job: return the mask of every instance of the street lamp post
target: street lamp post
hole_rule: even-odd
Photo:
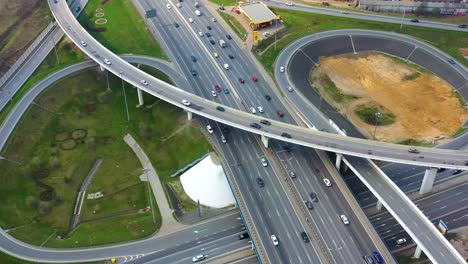
[[[130,117],[128,107],[127,101],[126,94],[124,86],[124,81],[122,77],[123,73],[124,72],[119,72],[120,74],[121,81],[122,87],[124,98],[126,110],[127,118],[128,122],[130,122]]]
[[[376,131],[378,123],[378,119],[383,115],[379,112],[376,112],[375,115],[376,118],[374,119],[376,120],[375,123],[374,136],[373,134],[374,141],[376,138]]]

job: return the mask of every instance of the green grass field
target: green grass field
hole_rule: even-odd
[[[103,162],[89,186],[89,192],[101,191],[109,195],[96,201],[85,200],[82,211],[83,220],[146,208],[149,204],[146,184],[141,182],[138,177],[142,172],[141,165],[134,154],[122,138],[126,133],[131,133],[145,150],[152,161],[162,179],[167,181],[171,180],[168,175],[212,149],[198,129],[193,123],[187,122],[185,113],[181,110],[155,98],[145,94],[146,106],[136,110],[137,92],[125,83],[131,120],[128,124],[120,79],[109,75],[111,92],[106,91],[105,75],[93,68],[73,75],[54,84],[35,101],[42,107],[32,106],[17,128],[14,135],[2,155],[22,163],[22,167],[1,161],[0,166],[4,172],[0,177],[0,197],[5,202],[0,205],[0,225],[5,228],[13,227],[25,224],[30,224],[12,231],[12,235],[36,245],[41,244],[55,229],[62,237],[67,231],[78,188],[96,158],[102,158]],[[86,129],[87,135],[84,139],[61,141],[66,134],[77,129]],[[52,200],[42,201],[40,196],[51,187],[54,193]],[[116,232],[123,236],[119,241],[137,238],[136,233]],[[145,232],[138,233],[140,238],[157,230],[157,226],[145,227]],[[86,237],[87,228],[77,229],[72,236]],[[104,236],[92,239],[93,245],[108,243]],[[63,144],[70,141],[77,146],[72,150],[63,150]],[[132,217],[140,218],[144,224],[150,212]],[[53,239],[48,243],[66,246],[70,244]],[[85,224],[89,226],[99,226],[101,220]],[[83,239],[79,245],[84,247],[89,240]],[[160,72],[150,70],[153,75],[162,76]],[[117,229],[121,226],[110,226],[107,230]]]
[[[392,124],[395,120],[395,116],[391,113],[383,111],[377,106],[373,104],[368,104],[364,105],[360,105],[355,111],[355,112],[360,119],[366,123],[370,125],[374,125],[383,126]],[[381,113],[381,117],[376,117],[376,113]]]
[[[228,23],[238,36],[241,39],[245,39],[243,38],[247,35],[247,31],[234,16],[232,16],[224,12],[220,11],[218,11],[218,12],[223,19]]]
[[[468,46],[468,33],[444,30],[433,29],[410,26],[404,26],[400,32],[400,26],[396,24],[385,23],[354,19],[344,18],[280,9],[276,9],[277,13],[281,16],[284,21],[286,28],[278,33],[279,39],[277,42],[277,48],[275,51],[271,45],[274,41],[274,38],[269,38],[259,43],[258,48],[264,51],[261,55],[257,55],[260,62],[262,63],[269,73],[273,75],[273,65],[276,58],[283,48],[293,41],[310,34],[323,31],[329,30],[353,28],[362,29],[370,29],[394,32],[408,35],[427,42],[432,45],[446,52],[465,65],[468,65],[468,60],[459,54],[458,50],[459,48]]]
[[[113,52],[119,54],[129,53],[152,56],[165,59],[165,55],[150,31],[145,25],[145,21],[136,9],[131,0],[105,1],[96,0],[88,3],[83,13],[79,16],[78,20],[88,31],[93,37]],[[97,19],[106,19],[107,23],[99,25],[95,23]],[[95,16],[101,13],[105,15],[101,17]]]

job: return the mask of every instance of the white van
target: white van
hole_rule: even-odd
[[[201,15],[201,12],[198,10],[196,10],[195,13],[198,17],[199,16]]]

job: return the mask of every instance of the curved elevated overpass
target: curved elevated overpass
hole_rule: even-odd
[[[330,124],[328,118],[306,100],[314,99],[308,81],[310,71],[318,61],[318,57],[324,55],[328,56],[341,54],[355,51],[378,50],[402,56],[409,60],[416,49],[421,49],[424,56],[432,55],[428,59],[429,65],[423,65],[436,73],[438,69],[430,68],[441,64],[441,68],[449,72],[449,81],[453,84],[463,85],[467,79],[468,71],[460,65],[454,68],[446,67],[445,62],[447,55],[424,43],[402,35],[378,31],[360,30],[351,29],[322,32],[306,36],[292,43],[285,48],[278,57],[276,64],[287,66],[287,74],[282,74],[276,69],[276,79],[281,87],[296,86],[296,92],[286,94],[296,111],[303,110],[299,113],[308,125],[335,131],[337,127]],[[371,160],[355,157],[343,157],[343,160],[364,184],[378,199],[393,216],[417,244],[434,263],[463,263],[463,259],[420,210],[409,199]],[[360,39],[363,47],[355,45],[354,39]],[[337,116],[342,118],[340,114],[335,114],[330,117],[337,122]],[[346,127],[346,131],[354,132]],[[338,122],[341,127],[343,122]]]
[[[78,22],[72,14],[65,1],[49,1],[49,5],[56,20],[71,40],[75,43],[91,58],[101,65],[101,67],[108,70],[139,89],[195,114],[241,129],[270,138],[274,138],[296,144],[338,153],[354,156],[400,163],[468,170],[468,164],[464,165],[468,159],[468,152],[460,151],[425,148],[419,148],[419,154],[409,153],[407,147],[399,145],[346,137],[329,133],[325,133],[272,120],[270,126],[264,126],[260,129],[252,128],[250,123],[257,123],[264,118],[231,108],[225,107],[225,111],[217,111],[218,104],[184,91],[155,78],[131,65],[107,49],[93,38]],[[182,98],[192,102],[189,107],[181,104]],[[280,136],[285,132],[293,137],[287,138]],[[148,81],[148,85],[141,84],[142,79]],[[105,64],[104,59],[110,60],[111,64]],[[82,45],[81,41],[87,42],[86,46]]]

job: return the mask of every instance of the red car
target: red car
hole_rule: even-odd
[[[255,76],[253,76],[252,79],[255,83],[256,82],[258,81],[258,78]]]
[[[221,89],[219,85],[215,85],[215,89],[217,92],[221,92]]]
[[[277,114],[279,117],[283,117],[284,115],[285,114],[281,111],[279,110],[278,109]]]

